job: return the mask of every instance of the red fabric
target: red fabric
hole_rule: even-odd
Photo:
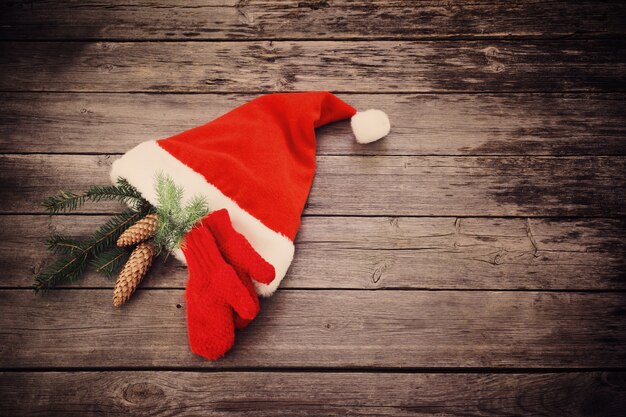
[[[252,247],[243,235],[234,230],[227,211],[223,209],[214,212],[202,219],[202,224],[209,229],[219,244],[221,253],[227,262],[233,267],[246,289],[258,304],[258,297],[256,291],[252,282],[252,278],[261,283],[268,284],[273,280],[275,273],[273,266],[265,261]],[[235,310],[234,315],[234,324],[236,329],[243,329],[253,320],[240,317]],[[243,263],[239,259],[244,259],[247,261]]]
[[[356,113],[355,109],[328,92],[270,94],[259,97],[206,124],[158,142],[160,146],[186,165],[205,177],[207,181],[272,230],[283,234],[293,241],[300,224],[300,219],[314,175],[316,142],[314,128],[336,121],[349,118]]]
[[[234,325],[235,329],[240,330],[245,328],[251,323],[253,319],[249,319],[241,317],[235,311],[233,312],[234,318]],[[252,296],[256,296],[258,297],[255,290],[251,280],[250,280],[249,276],[245,276],[240,275],[240,278],[244,284],[251,295]]]
[[[234,230],[226,210],[219,210],[204,217],[203,224],[193,228],[186,236],[182,249],[187,261],[189,276],[185,296],[187,303],[187,319],[188,333],[191,349],[195,353],[211,360],[223,356],[234,344],[234,328],[245,327],[259,312],[259,301],[250,280],[250,275],[266,283],[272,282],[275,270],[254,251],[244,237]]]

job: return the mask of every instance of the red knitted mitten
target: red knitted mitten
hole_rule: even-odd
[[[249,275],[245,274],[238,273],[239,278],[241,279],[243,284],[244,284],[251,295],[256,298],[258,304],[258,296],[255,289],[253,284]],[[233,310],[234,327],[238,330],[244,329],[246,327],[251,323],[253,319],[245,319],[240,316]],[[260,304],[259,307],[260,310]]]
[[[258,298],[250,277],[257,281],[268,285],[275,277],[275,272],[274,267],[263,259],[252,247],[245,237],[236,231],[233,227],[228,213],[226,209],[222,209],[205,216],[202,220],[202,224],[206,227],[210,229],[224,258],[235,270],[244,285],[258,305]],[[243,318],[235,312],[234,322],[236,329],[241,329],[247,326],[253,320],[249,318]]]
[[[187,321],[190,345],[193,352],[209,359],[216,359],[224,355],[234,344],[234,332],[233,309],[243,320],[252,320],[259,311],[258,299],[239,278],[233,268],[225,262],[210,231],[205,226],[197,226],[186,235],[183,250],[188,264],[189,278],[185,295],[187,302]]]
[[[274,267],[266,261],[258,254],[245,237],[234,229],[228,213],[226,209],[222,209],[213,212],[206,216],[202,220],[202,224],[210,230],[214,237],[222,254],[228,263],[232,265],[236,270],[244,272],[249,275],[255,280],[262,283],[267,284],[271,283],[275,275]]]

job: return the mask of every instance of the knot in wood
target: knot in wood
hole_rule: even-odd
[[[491,46],[486,48],[485,47],[484,52],[486,57],[489,58],[497,57],[499,53],[499,52],[498,48]]]
[[[298,8],[308,8],[313,10],[317,10],[322,8],[326,8],[330,6],[329,2],[325,0],[316,0],[312,1],[302,1],[298,3]]]
[[[505,65],[497,59],[500,57],[500,52],[498,48],[491,46],[483,50],[487,63],[487,68],[492,72],[497,72],[495,73],[501,72],[505,70]]]
[[[503,259],[506,253],[506,250],[502,249],[495,254],[491,263],[494,265],[500,265],[504,262]]]
[[[115,67],[113,64],[109,63],[108,63],[100,66],[103,72],[109,72],[113,71]]]
[[[381,279],[384,272],[390,267],[391,263],[390,261],[385,260],[376,264],[371,279],[373,284],[378,284]]]
[[[164,392],[161,388],[156,385],[146,382],[141,382],[137,383],[132,383],[125,387],[123,391],[123,397],[125,401],[134,404],[143,403],[147,402],[152,403],[158,399],[162,399]]]

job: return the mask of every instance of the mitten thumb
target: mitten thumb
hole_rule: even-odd
[[[233,227],[230,218],[226,209],[222,209],[211,213],[202,219],[202,224],[210,229],[220,249],[222,254],[226,260],[238,270],[248,274],[255,280],[268,285],[275,277],[275,271],[273,266],[266,261],[257,253],[244,236],[236,231]]]

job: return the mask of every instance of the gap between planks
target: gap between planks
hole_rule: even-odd
[[[33,37],[25,39],[15,38],[0,38],[0,42],[8,42],[23,43],[30,42],[51,43],[55,42],[72,43],[95,42],[136,43],[161,43],[165,42],[176,43],[190,42],[199,43],[239,43],[252,40],[262,42],[300,42],[305,43],[309,42],[330,41],[358,43],[381,41],[405,41],[428,42],[451,42],[496,41],[525,42],[553,42],[573,40],[621,40],[626,38],[626,34],[613,34],[585,32],[574,32],[572,33],[552,36],[498,35],[474,36],[465,36],[461,35],[424,37],[416,36],[383,36],[368,38],[346,37],[318,38],[270,37],[260,37],[252,39],[212,38],[156,38],[152,39],[96,37],[92,38],[68,38],[50,39]]]
[[[578,217],[612,217],[625,215],[624,196],[614,192],[625,183],[626,158],[622,156],[606,157],[572,157],[562,158],[538,156],[508,157],[460,157],[318,156],[317,161],[317,172],[304,212],[308,214],[411,216],[422,215],[463,216]],[[5,155],[0,157],[2,168],[16,173],[15,178],[0,180],[0,197],[5,200],[1,211],[11,213],[31,212],[40,206],[42,199],[63,189],[86,189],[90,184],[109,182],[108,175],[113,158],[109,155],[96,156],[74,155]],[[93,206],[83,208],[80,212],[99,211],[118,211],[122,206],[103,202],[95,211]]]
[[[619,415],[626,405],[623,372],[602,372],[507,374],[454,374],[448,373],[408,374],[404,373],[318,372],[223,372],[219,373],[172,371],[150,372],[106,372],[0,373],[0,383],[8,398],[0,406],[0,410],[12,414],[42,413],[48,415],[54,410],[65,416],[76,409],[79,416],[124,412],[127,416],[144,415],[148,406],[152,415],[196,415],[196,409],[211,415],[236,415],[299,416],[331,416],[362,415],[411,416],[435,413],[449,415],[467,416],[469,404],[478,409],[470,413],[475,416],[518,415],[565,415],[572,417],[595,415]],[[32,392],[37,392],[37,401],[32,401]],[[91,405],[87,412],[83,404]]]
[[[5,340],[0,366],[16,368],[37,367],[44,363],[49,367],[144,367],[148,366],[217,367],[304,367],[459,368],[622,368],[624,363],[624,335],[615,330],[624,327],[624,294],[550,293],[518,293],[445,291],[434,294],[386,291],[377,292],[307,291],[280,292],[270,299],[263,300],[260,315],[248,328],[237,335],[238,341],[234,349],[218,363],[207,363],[189,352],[186,337],[184,291],[142,291],[123,310],[111,307],[110,291],[92,291],[84,292],[61,290],[50,293],[42,299],[25,292],[0,291],[0,314]],[[325,360],[321,364],[319,358],[323,351]]]
[[[514,5],[497,3],[433,1],[425,3],[379,1],[362,2],[327,1],[307,1],[269,2],[249,1],[225,4],[209,4],[194,1],[170,5],[165,9],[159,5],[148,3],[130,6],[122,2],[112,1],[104,5],[97,2],[82,2],[79,8],[70,3],[39,2],[26,8],[8,2],[3,9],[5,22],[0,33],[4,38],[19,39],[37,38],[54,39],[133,39],[153,41],[160,39],[210,40],[283,39],[323,39],[372,40],[376,38],[404,39],[507,38],[527,37],[533,39],[556,38],[566,36],[594,37],[599,36],[623,36],[624,7],[618,4],[553,1],[548,4],[530,1],[518,2]]]
[[[624,219],[544,219],[462,218],[360,217],[303,217],[296,243],[296,256],[282,288],[409,289],[491,289],[614,290],[626,288],[618,278],[626,269],[624,254],[626,247]],[[2,283],[7,287],[25,287],[31,283],[33,274],[51,260],[44,243],[50,233],[66,234],[78,238],[86,237],[95,226],[106,222],[107,216],[82,216],[66,215],[61,217],[10,215],[0,217],[0,249],[7,257],[0,268],[6,276]],[[158,262],[152,269],[150,278],[143,282],[142,287],[183,288],[186,281],[186,272],[181,263],[171,260],[166,263]],[[110,287],[113,282],[90,272],[77,285],[83,287]],[[530,221],[532,234],[527,229]]]
[[[363,94],[347,95],[343,98],[357,108],[377,107],[392,116],[392,133],[383,140],[364,146],[355,143],[347,123],[337,123],[317,129],[317,154],[340,156],[532,156],[610,156],[626,154],[625,95],[620,93],[558,94],[473,95],[461,94],[449,95],[369,95]],[[10,93],[0,95],[5,104],[0,121],[0,151],[6,154],[91,155],[120,154],[148,138],[164,138],[205,123],[253,98],[251,95],[231,94],[186,95],[113,93],[104,95],[51,93]]]
[[[100,367],[38,367],[0,368],[0,372],[8,374],[13,373],[87,373],[110,372],[130,372],[134,373],[157,372],[200,373],[230,373],[237,374],[249,372],[256,373],[332,373],[342,374],[349,373],[368,375],[366,374],[404,374],[408,375],[432,373],[437,374],[469,375],[484,374],[561,374],[580,373],[584,374],[602,372],[626,372],[626,367],[553,367],[537,368],[525,367],[513,368],[475,367],[413,367],[409,366],[395,367],[308,367],[304,366],[282,367],[234,367],[228,366],[212,368],[208,367],[178,366],[149,366],[139,367],[117,366],[104,366]]]
[[[293,91],[319,89],[320,84],[332,91],[392,92],[399,91],[495,91],[499,90],[540,91],[623,91],[624,40],[600,40],[578,41],[568,40],[548,43],[497,41],[437,42],[395,41],[367,42],[367,48],[360,47],[360,43],[326,41],[304,42],[272,42],[204,43],[185,42],[123,43],[94,42],[76,43],[0,42],[1,89],[9,91],[41,90],[54,91],[174,91],[237,92],[253,90]],[[32,71],[33,66],[47,71]],[[355,68],[359,70],[359,77],[354,77]],[[604,71],[611,66],[613,71]]]

